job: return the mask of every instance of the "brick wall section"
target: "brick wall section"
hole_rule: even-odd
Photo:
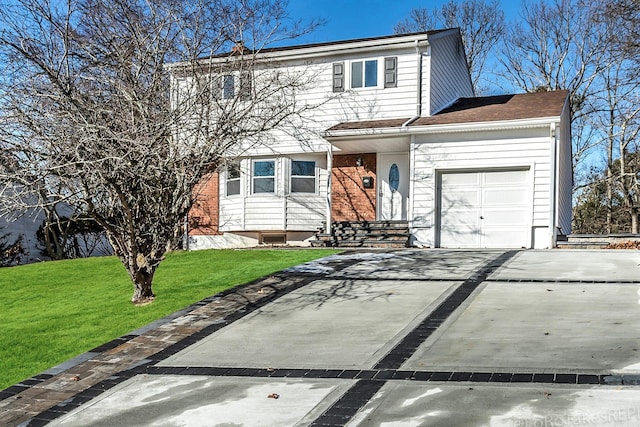
[[[333,159],[331,192],[332,190],[332,221],[338,221],[367,220],[372,221],[376,219],[376,191],[377,185],[375,181],[376,173],[376,153],[345,155],[335,155]],[[365,189],[362,182],[363,176],[370,176],[374,178],[373,188]],[[363,166],[356,166],[358,158],[362,158]]]
[[[219,229],[219,172],[207,174],[194,189],[194,202],[189,214],[189,235],[216,235],[220,234]]]

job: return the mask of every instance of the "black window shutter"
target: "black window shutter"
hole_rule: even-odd
[[[338,63],[333,63],[333,92],[343,92],[345,88],[345,75],[344,62]]]
[[[239,93],[240,99],[245,101],[251,99],[252,86],[251,73],[248,71],[243,71],[240,75],[240,84]]]
[[[386,88],[397,87],[397,57],[388,57],[384,59],[385,75],[384,87]]]

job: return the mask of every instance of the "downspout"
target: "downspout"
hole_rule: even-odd
[[[563,231],[560,222],[561,218],[560,211],[560,187],[565,184],[560,181],[560,168],[564,166],[560,164],[561,160],[561,147],[562,129],[559,123],[556,123],[555,128],[556,129],[554,142],[555,146],[555,160],[556,166],[554,174],[556,183],[555,198],[555,210],[554,217],[555,215],[554,238],[554,248],[557,244],[558,236]]]
[[[402,128],[405,128],[415,121],[421,117],[422,113],[422,77],[423,72],[422,67],[422,53],[419,45],[420,41],[416,38],[415,43],[416,59],[417,63],[416,78],[416,115],[408,120],[402,124]]]
[[[550,168],[551,172],[550,181],[551,190],[550,197],[550,226],[549,224],[550,232],[550,244],[549,248],[553,248],[556,246],[557,230],[556,226],[557,220],[557,207],[558,203],[557,186],[557,147],[558,147],[557,140],[558,140],[556,124],[552,122],[550,127],[551,149],[551,163]]]
[[[327,202],[325,234],[331,234],[331,222],[332,200],[332,161],[333,157],[332,150],[332,145],[333,144],[329,143],[327,154]]]

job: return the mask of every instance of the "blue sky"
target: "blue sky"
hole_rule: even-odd
[[[393,28],[396,23],[408,16],[410,9],[421,7],[432,9],[439,7],[448,0],[303,0],[289,0],[289,10],[292,18],[301,19],[322,18],[326,21],[325,25],[314,32],[297,40],[295,44],[321,42],[381,36],[393,34]],[[520,2],[516,0],[501,0],[500,3],[507,20],[516,19],[520,8]]]

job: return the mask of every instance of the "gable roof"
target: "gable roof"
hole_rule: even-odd
[[[421,117],[411,123],[408,127],[440,125],[517,120],[550,117],[560,117],[568,95],[568,91],[564,90],[555,91],[468,98],[460,98],[450,106],[432,116]],[[402,118],[352,122],[343,122],[328,129],[329,132],[338,131],[402,127],[411,118]]]
[[[230,51],[202,56],[195,61],[183,61],[166,64],[166,68],[177,73],[192,73],[200,67],[205,71],[210,71],[211,64],[224,64],[228,62],[239,61],[246,59],[253,61],[292,60],[307,60],[320,57],[355,52],[368,52],[383,51],[387,49],[392,49],[413,47],[418,43],[423,46],[429,44],[434,38],[445,37],[449,35],[454,35],[461,39],[460,28],[448,28],[428,31],[363,38],[274,47],[253,48],[246,47],[242,41],[237,41]]]
[[[418,37],[429,37],[441,33],[451,31],[460,31],[456,28],[449,28],[445,29],[432,30],[421,32],[408,33],[362,38],[332,41],[304,44],[265,48],[255,50],[249,49],[232,49],[231,51],[205,57],[206,58],[222,58],[240,55],[240,53],[251,54],[265,54],[290,51],[322,48],[323,50],[331,48],[339,48],[345,45],[369,45],[373,46],[390,44],[407,40],[412,40]]]

